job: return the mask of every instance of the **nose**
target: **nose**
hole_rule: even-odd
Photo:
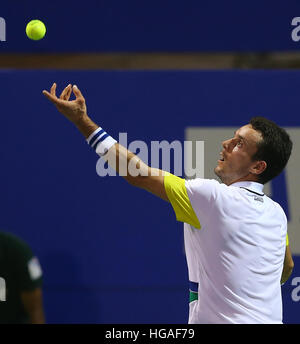
[[[222,145],[225,150],[227,150],[230,143],[230,139],[224,141],[223,140]]]

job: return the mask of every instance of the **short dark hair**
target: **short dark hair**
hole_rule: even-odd
[[[257,151],[252,158],[254,161],[258,160],[262,160],[266,162],[267,166],[266,170],[261,173],[258,177],[258,182],[264,184],[280,174],[285,167],[290,157],[292,149],[293,144],[288,133],[282,128],[272,121],[266,118],[262,117],[253,117],[250,121],[251,126],[262,134],[262,141],[259,142]]]

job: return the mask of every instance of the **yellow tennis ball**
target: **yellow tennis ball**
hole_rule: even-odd
[[[39,20],[32,20],[27,24],[26,29],[26,33],[28,37],[29,38],[36,41],[39,40],[40,40],[45,36],[46,32],[46,28],[43,22]]]

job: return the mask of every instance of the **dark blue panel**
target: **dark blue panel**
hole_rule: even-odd
[[[244,2],[236,0],[221,1],[177,0],[146,0],[142,1],[134,0],[113,0],[109,1],[97,0],[88,0],[83,3],[75,0],[72,4],[56,0],[46,1],[42,4],[36,0],[15,0],[2,2],[0,14],[7,22],[7,41],[0,44],[0,51],[9,52],[143,52],[160,51],[164,52],[221,51],[262,51],[299,50],[300,42],[294,42],[290,36],[294,28],[291,24],[293,18],[300,15],[300,5],[298,0],[290,0],[288,4],[284,0],[271,1],[271,0]],[[25,35],[25,26],[32,18],[44,20],[47,26],[47,34],[45,39],[39,42],[33,42],[28,40]]]
[[[29,242],[40,259],[45,273],[45,303],[49,322],[122,322],[187,322],[186,290],[188,285],[183,246],[182,225],[176,222],[172,209],[168,204],[141,190],[132,188],[120,177],[99,178],[95,172],[97,158],[74,127],[69,124],[43,96],[41,91],[56,81],[60,89],[69,82],[77,84],[86,97],[89,115],[108,132],[118,139],[118,132],[128,132],[128,143],[138,139],[150,144],[151,140],[183,140],[185,126],[240,126],[248,122],[252,115],[264,115],[284,126],[299,126],[298,106],[300,83],[300,72],[293,71],[269,72],[260,71],[182,72],[116,72],[92,71],[88,72],[68,71],[0,71],[1,128],[0,143],[1,166],[0,177],[2,181],[0,198],[1,214],[1,227],[19,235]],[[117,313],[110,309],[111,305],[123,311]],[[292,314],[288,321],[296,321]]]
[[[134,287],[136,288],[124,288],[74,289],[70,288],[65,290],[59,289],[45,290],[45,308],[47,311],[46,315],[51,323],[102,323],[106,324],[117,323],[127,324],[132,323],[140,324],[147,323],[160,323],[164,324],[177,323],[187,323],[188,319],[188,294],[186,290],[176,290],[172,289],[165,290],[154,288]],[[150,299],[152,304],[150,306]]]

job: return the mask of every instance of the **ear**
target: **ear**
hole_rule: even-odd
[[[256,161],[250,169],[250,173],[257,175],[261,174],[262,173],[266,170],[267,166],[267,163],[266,162],[261,160],[262,161]]]

